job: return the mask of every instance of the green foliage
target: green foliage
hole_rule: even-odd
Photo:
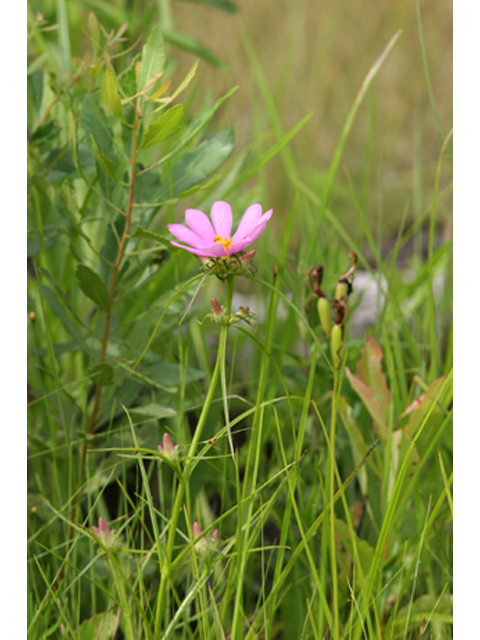
[[[451,295],[451,240],[437,242],[439,183],[432,180],[431,202],[413,227],[398,229],[393,248],[386,252],[371,235],[364,197],[350,178],[347,206],[358,215],[359,232],[339,222],[343,211],[335,195],[347,141],[380,67],[388,65],[397,37],[381,44],[341,129],[322,188],[308,180],[307,159],[297,161],[289,145],[311,118],[305,114],[284,133],[274,97],[247,35],[243,34],[251,66],[254,100],[262,99],[262,114],[254,121],[255,139],[235,154],[235,126],[220,126],[217,117],[236,89],[211,98],[197,60],[181,78],[168,45],[180,46],[219,68],[223,64],[203,43],[175,28],[170,2],[157,2],[163,31],[153,24],[140,44],[131,40],[126,18],[139,19],[128,3],[98,3],[99,17],[85,14],[89,51],[71,60],[68,21],[81,4],[58,2],[59,37],[39,15],[30,21],[28,82],[28,311],[29,405],[28,428],[28,638],[187,638],[407,638],[452,636]],[[215,278],[190,254],[172,246],[166,223],[181,221],[186,207],[208,211],[213,201],[229,198],[236,220],[253,201],[267,209],[273,191],[287,188],[294,194],[275,214],[255,247],[256,276]],[[334,322],[340,345],[333,354],[306,282],[320,262],[324,269],[322,287],[330,314],[336,281],[348,267],[352,250],[358,254],[357,279],[344,301],[345,318]],[[369,329],[357,327],[362,295],[360,267],[383,287]],[[428,220],[428,256],[412,255],[412,275],[396,258]],[[219,301],[226,316],[237,311],[250,322],[210,322],[212,297]],[[92,532],[102,518],[112,531],[111,546]],[[263,168],[278,155],[275,185],[264,179]],[[233,14],[234,2],[202,0],[212,7]],[[448,149],[443,137],[438,150],[438,168]],[[106,30],[104,17],[115,14],[115,29]],[[169,451],[163,434],[169,434],[176,449]],[[145,6],[144,27],[154,8]]]

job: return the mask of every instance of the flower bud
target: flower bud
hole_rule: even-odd
[[[99,527],[93,526],[92,527],[93,532],[102,544],[108,549],[115,548],[117,544],[113,534],[112,533],[103,518],[99,518]]]
[[[342,358],[343,342],[343,326],[335,324],[332,329],[331,334],[330,344],[334,367],[337,370],[340,366]]]
[[[250,250],[241,257],[241,263],[244,270],[247,270],[252,264],[255,254],[255,250]]]
[[[321,325],[327,337],[330,341],[332,325],[331,308],[330,303],[326,297],[320,297],[317,302],[318,315],[320,319]]]
[[[160,444],[158,447],[159,452],[172,461],[172,462],[177,463],[179,459],[177,449],[174,445],[168,433],[163,434],[163,448]]]
[[[195,544],[195,549],[197,553],[204,553],[208,550],[209,542],[205,537],[201,537]],[[202,534],[202,530],[199,524],[195,521],[193,525],[193,538],[196,538]],[[210,539],[210,543],[215,544],[218,540],[218,529],[215,529]]]
[[[211,301],[211,305],[213,314],[215,318],[219,320],[221,319],[223,315],[223,311],[221,306],[218,301],[214,298]]]

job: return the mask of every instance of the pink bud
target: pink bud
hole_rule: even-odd
[[[110,548],[116,546],[116,542],[114,537],[107,524],[103,518],[99,518],[99,527],[93,526],[92,527],[93,532],[98,539],[105,547]]]
[[[158,449],[160,453],[162,453],[173,462],[178,462],[178,453],[176,447],[175,447],[171,438],[167,432],[163,436],[163,447],[160,445],[158,445]]]
[[[208,547],[208,542],[205,537],[203,537],[195,543],[195,549],[198,553],[202,553],[206,551]],[[202,534],[202,530],[199,524],[195,521],[192,528],[193,530],[193,534],[194,540]],[[214,544],[218,541],[218,537],[219,533],[217,528],[210,537],[210,542]]]
[[[218,301],[214,298],[211,301],[212,310],[214,315],[215,316],[220,318],[223,314],[223,311],[221,306]]]
[[[241,259],[242,267],[246,270],[252,264],[255,254],[255,250],[251,250],[241,257]]]

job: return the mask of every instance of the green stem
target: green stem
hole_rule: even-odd
[[[109,558],[109,564],[121,605],[125,626],[125,632],[127,640],[136,640],[135,629],[132,618],[132,613],[129,606],[122,573],[116,562],[111,558]],[[117,560],[119,563],[119,559],[117,555]]]
[[[179,517],[183,507],[184,496],[192,473],[195,460],[195,453],[204,428],[213,398],[225,357],[226,336],[228,328],[226,325],[221,325],[216,362],[207,394],[187,456],[171,515],[165,559],[161,568],[161,577],[159,591],[157,598],[154,636],[154,640],[161,640],[162,619],[167,587],[171,573],[171,562]],[[230,312],[233,294],[234,277],[232,276],[227,279],[227,292],[226,309]]]
[[[331,566],[331,573],[333,598],[332,625],[332,636],[333,640],[339,640],[338,597],[338,586],[335,531],[335,472],[335,447],[336,421],[338,410],[337,406],[339,387],[338,389],[339,381],[338,369],[335,369],[334,378],[332,400],[332,411],[330,431],[329,470],[329,478],[328,478],[330,498],[329,521],[330,544]]]

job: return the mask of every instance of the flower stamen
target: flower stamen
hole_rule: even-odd
[[[222,238],[222,236],[218,235],[213,238],[213,240],[218,244],[219,244],[223,245],[225,253],[227,254],[229,250],[233,243],[232,238]]]

